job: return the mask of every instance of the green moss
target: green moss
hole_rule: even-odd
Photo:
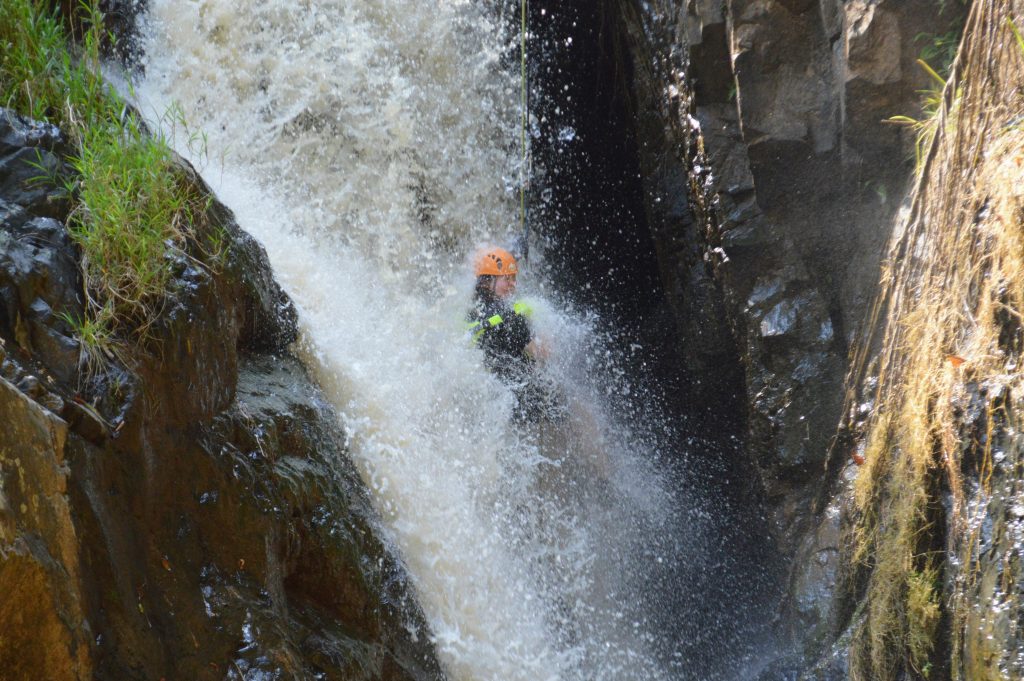
[[[929,678],[932,665],[930,659],[933,651],[941,615],[939,603],[938,572],[935,568],[930,567],[920,572],[913,572],[908,576],[906,605],[907,635],[907,645],[911,666],[923,676]]]

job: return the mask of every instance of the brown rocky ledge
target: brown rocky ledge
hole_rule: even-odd
[[[181,262],[168,302],[144,348],[87,375],[64,314],[82,313],[78,252],[64,228],[69,203],[58,189],[24,182],[39,171],[25,165],[26,157],[57,168],[63,161],[60,131],[0,110],[0,519],[0,675],[7,681],[34,679],[440,679],[429,636],[402,569],[378,537],[368,497],[350,463],[336,418],[287,347],[295,337],[295,310],[273,280],[263,249],[237,227],[229,211],[214,202],[209,218],[224,229],[230,241],[223,262],[208,268]],[[183,170],[206,192],[201,180],[184,165]]]

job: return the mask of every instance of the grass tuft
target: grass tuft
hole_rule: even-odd
[[[87,376],[99,375],[110,360],[124,363],[123,344],[110,330],[113,325],[110,320],[113,314],[111,308],[107,307],[94,314],[79,318],[64,312],[61,317],[69,326],[80,343],[82,368]]]
[[[174,253],[184,253],[187,240],[194,237],[194,225],[201,206],[177,175],[174,159],[164,141],[143,134],[134,116],[129,116],[124,125],[111,121],[105,126],[93,126],[84,131],[81,151],[70,161],[80,180],[77,190],[79,201],[69,223],[71,234],[82,248],[90,300],[95,310],[111,309],[110,321],[118,327],[144,331],[159,308],[175,265]]]
[[[165,139],[151,134],[125,101],[101,75],[100,46],[113,40],[105,31],[98,0],[81,0],[73,16],[63,17],[44,0],[5,0],[0,19],[0,102],[31,117],[52,122],[64,131],[75,149],[69,161],[73,173],[62,181],[75,200],[68,226],[73,239],[81,246],[87,304],[87,318],[71,324],[77,330],[87,361],[119,355],[118,338],[143,341],[162,308],[175,267],[191,253],[213,263],[223,250],[223,234],[209,229],[200,244],[197,235],[210,202],[185,177]],[[73,25],[81,40],[73,43],[68,27]],[[194,135],[189,142],[205,140]]]
[[[943,110],[947,81],[923,59],[918,59],[917,64],[928,74],[932,87],[920,90],[922,115],[920,119],[902,115],[889,117],[885,122],[909,127],[915,134],[915,168],[918,175],[922,172],[927,151],[931,146],[940,126],[940,121],[945,121],[948,127],[956,124],[957,106],[960,95],[959,91],[954,92],[953,102],[945,116]]]

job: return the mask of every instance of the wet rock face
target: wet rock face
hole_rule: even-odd
[[[337,420],[286,348],[295,338],[295,310],[273,279],[262,247],[238,229],[228,209],[215,203],[209,217],[228,234],[227,255],[215,266],[201,268],[182,263],[152,345],[133,353],[129,367],[107,367],[102,381],[82,381],[77,343],[61,316],[81,312],[78,255],[56,211],[60,195],[24,185],[21,166],[0,164],[0,261],[0,415],[0,593],[0,667],[11,681],[37,678],[41,668],[53,679],[121,679],[125,678],[432,679],[441,677],[422,618],[401,570],[373,530],[373,512],[336,427]],[[0,111],[3,160],[21,159],[41,145],[60,163],[59,134]]]
[[[920,90],[928,86],[928,75],[915,63],[924,46],[921,35],[947,33],[964,12],[960,4],[915,0],[664,0],[635,7],[622,2],[617,10],[628,28],[633,93],[650,221],[663,282],[683,282],[665,287],[682,333],[687,361],[704,368],[739,363],[742,373],[734,406],[744,412],[743,426],[773,516],[780,547],[795,559],[787,615],[801,622],[813,642],[834,636],[834,606],[828,602],[836,557],[818,571],[805,568],[824,553],[826,519],[818,515],[819,495],[833,482],[825,479],[826,453],[840,417],[848,345],[865,318],[874,291],[887,232],[912,171],[913,133],[883,121],[893,115],[920,115]],[[687,195],[688,210],[670,215],[659,197]],[[703,354],[696,333],[685,331],[688,324],[702,329],[720,355]],[[696,305],[701,292],[710,292],[714,305]],[[820,674],[839,668],[822,658]]]
[[[0,263],[0,334],[13,340],[24,351],[36,355],[46,364],[56,369],[61,380],[68,381],[74,377],[77,366],[78,347],[63,316],[81,317],[81,281],[77,252],[60,221],[67,216],[69,205],[65,192],[52,184],[45,175],[63,170],[63,143],[59,131],[51,126],[28,121],[5,111],[0,111]]]
[[[945,511],[951,519],[945,547],[951,557],[945,576],[944,592],[951,594],[952,658],[958,662],[955,668],[965,678],[1021,678],[1024,674],[1024,630],[1021,626],[1024,598],[1024,565],[1020,559],[1024,546],[1024,494],[1020,482],[1020,472],[1024,463],[1024,440],[1015,417],[1024,407],[1019,389],[1013,390],[1001,387],[997,378],[991,385],[974,386],[970,404],[964,411],[960,441],[965,443],[962,469],[969,475],[965,489],[966,499],[958,504],[949,496],[945,501]],[[985,414],[996,413],[990,422]]]
[[[687,4],[683,19],[690,76],[696,80],[693,110],[700,125],[718,203],[716,232],[722,251],[714,261],[734,327],[743,348],[752,441],[765,470],[769,493],[781,500],[814,490],[839,413],[847,344],[864,317],[873,289],[886,231],[910,171],[905,161],[910,140],[905,130],[882,122],[890,116],[918,112],[918,90],[927,85],[927,74],[914,63],[921,49],[918,34],[948,30],[955,10],[941,17],[935,2],[869,2],[735,0]],[[728,91],[717,83],[725,74],[732,82]],[[787,527],[797,519],[784,513],[779,519]]]
[[[645,21],[644,17],[623,9],[624,40],[633,54],[644,55],[650,51],[672,56],[650,63],[638,60],[629,68],[637,140],[636,146],[643,191],[646,222],[654,244],[657,268],[675,324],[678,362],[689,410],[699,415],[710,430],[734,431],[743,429],[745,421],[744,378],[739,360],[740,352],[728,323],[721,287],[708,263],[704,226],[689,202],[690,125],[678,88],[668,86],[669,97],[665,97],[666,86],[684,66],[673,58],[678,56],[673,27]]]
[[[0,193],[6,201],[31,210],[34,215],[64,219],[70,206],[66,194],[47,181],[63,168],[62,156],[66,150],[64,141],[59,130],[51,125],[25,119],[5,109],[0,119]]]
[[[773,501],[783,545],[795,549],[811,499],[820,484],[829,442],[838,422],[848,342],[863,318],[874,287],[885,231],[910,172],[905,156],[912,142],[906,130],[882,122],[889,116],[919,111],[918,90],[927,85],[927,74],[914,63],[922,48],[918,34],[944,32],[956,18],[953,6],[941,16],[935,2],[838,2],[834,0],[711,0],[672,3],[666,0],[634,13],[620,10],[629,30],[640,150],[662,280],[681,284],[665,286],[681,326],[686,358],[722,377],[721,367],[738,357],[742,367],[738,408],[745,410],[748,436],[769,499]],[[661,197],[687,193],[691,210],[671,215]],[[703,352],[704,347],[718,348],[718,355]]]
[[[76,251],[61,223],[51,218],[37,217],[30,219],[28,213],[18,205],[4,202],[0,204],[0,312],[0,328],[24,351],[37,355],[41,361],[55,369],[60,380],[70,381],[74,378],[78,360],[78,344],[64,315],[80,318],[82,310],[80,273],[77,266]]]

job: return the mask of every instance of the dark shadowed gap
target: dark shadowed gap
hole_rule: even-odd
[[[634,345],[644,348],[634,356],[624,352],[623,359],[637,384],[647,389],[681,441],[696,436],[715,441],[717,447],[730,449],[706,462],[709,484],[727,495],[744,495],[757,484],[743,446],[746,403],[739,353],[731,347],[722,352],[715,366],[690,361],[695,353],[679,336],[679,327],[662,281],[639,158],[638,108],[632,88],[633,68],[624,37],[623,17],[615,2],[597,3],[587,0],[531,0],[529,62],[531,89],[532,148],[537,171],[530,195],[532,231],[545,247],[541,266],[563,296],[579,307],[597,311],[621,349]],[[679,178],[678,194],[668,200],[685,202],[686,178]],[[694,389],[700,381],[719,385],[718,392]],[[699,317],[686,323],[701,324]]]
[[[651,617],[673,642],[658,654],[684,679],[740,679],[763,658],[779,587],[775,553],[757,498],[758,480],[744,443],[744,395],[742,383],[716,401],[724,409],[737,411],[709,417],[705,405],[695,404],[686,382],[699,378],[686,371],[686,356],[660,274],[652,229],[647,220],[646,198],[638,153],[637,114],[632,92],[631,57],[623,49],[621,17],[614,3],[589,0],[530,0],[531,141],[537,173],[531,191],[532,230],[544,247],[538,263],[563,296],[579,307],[596,310],[623,347],[632,342],[644,346],[643,363],[627,358],[634,381],[652,393],[665,426],[666,443],[682,504],[698,508],[711,532],[689,546],[673,566],[648,569]],[[737,354],[722,371],[743,379]]]
[[[537,173],[531,191],[532,233],[544,243],[545,257],[540,265],[566,298],[581,308],[596,310],[622,345],[637,344],[645,350],[633,360],[632,370],[666,401],[664,406],[675,415],[685,412],[681,387],[683,361],[675,325],[660,279],[655,249],[645,213],[645,198],[637,152],[637,139],[626,85],[628,61],[619,58],[610,16],[602,4],[577,0],[531,0],[529,63],[531,87],[532,146]]]

